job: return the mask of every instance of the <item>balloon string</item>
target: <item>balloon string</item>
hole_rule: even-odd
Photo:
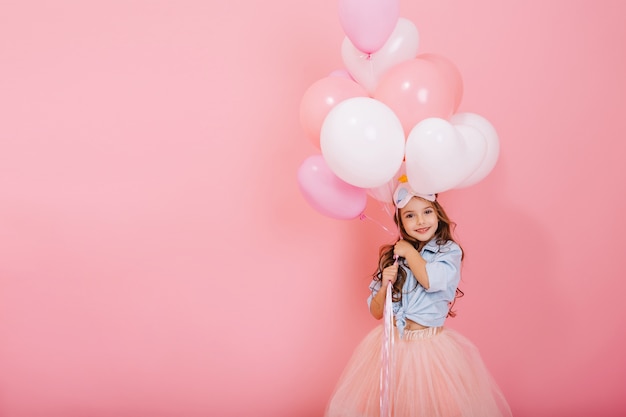
[[[392,285],[387,285],[385,304],[383,312],[384,328],[384,335],[381,353],[380,395],[380,417],[391,417],[391,398],[393,375],[392,376],[393,368],[393,349],[394,341],[393,328],[392,291]],[[397,257],[396,255],[394,264],[397,264]]]
[[[359,219],[363,221],[365,220],[369,220],[373,222],[379,226],[386,232],[391,235],[395,237],[397,235],[388,228],[378,221],[364,214],[359,215]]]

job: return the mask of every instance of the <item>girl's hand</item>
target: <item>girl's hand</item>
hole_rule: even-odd
[[[417,249],[410,243],[405,240],[401,239],[395,244],[394,249],[394,254],[399,257],[402,257],[406,259],[410,254],[417,252]]]
[[[398,265],[399,264],[395,263],[394,264],[383,269],[382,276],[382,288],[386,288],[386,286],[390,284],[393,285],[393,284],[396,280],[398,271]]]

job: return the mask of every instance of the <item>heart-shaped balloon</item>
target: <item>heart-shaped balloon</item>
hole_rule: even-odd
[[[438,118],[447,119],[453,114],[456,98],[454,90],[455,86],[449,83],[445,73],[438,64],[428,59],[422,59],[418,57],[401,63],[393,67],[382,76],[374,93],[373,97],[388,105],[396,114],[402,123],[406,136],[418,122],[427,118]]]
[[[459,136],[463,139],[465,146],[464,165],[467,171],[466,178],[461,183],[465,182],[481,165],[487,153],[487,141],[484,135],[475,127],[467,125],[454,125],[453,125]],[[454,187],[457,188],[458,184]]]
[[[406,145],[406,170],[409,183],[417,193],[434,194],[454,188],[471,175],[476,169],[485,153],[486,145],[481,143],[481,134],[475,129],[465,127],[458,129],[445,119],[437,118],[427,118],[418,123],[409,134]]]
[[[393,31],[399,17],[399,4],[398,0],[339,0],[339,19],[343,29],[346,34],[359,49],[365,53],[372,53],[380,49]]]
[[[472,174],[458,185],[454,188],[464,188],[476,184],[485,178],[492,170],[495,166],[499,156],[499,150],[500,148],[498,135],[492,124],[485,117],[472,113],[457,113],[450,118],[450,122],[458,129],[464,126],[469,126],[479,131],[484,139],[486,147],[485,154],[478,168],[472,172]]]
[[[430,53],[423,54],[419,54],[416,58],[427,60],[435,64],[438,68],[440,72],[446,79],[446,83],[451,86],[451,90],[454,95],[454,102],[453,111],[457,110],[461,102],[463,94],[463,80],[460,72],[453,62],[441,55]]]
[[[415,58],[418,52],[419,38],[418,30],[410,20],[401,17],[397,22],[395,28],[383,47],[376,52],[371,54],[367,54],[361,51],[353,45],[351,41],[346,37],[343,42],[341,51],[344,64],[347,69],[355,80],[360,84],[370,93],[374,92],[381,76],[392,67],[402,62]]]

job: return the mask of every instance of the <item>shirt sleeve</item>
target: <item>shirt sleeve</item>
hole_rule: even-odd
[[[371,305],[372,300],[381,288],[381,280],[379,280],[373,279],[369,287],[371,291],[371,293],[368,297],[367,301],[368,307]]]
[[[427,262],[426,266],[429,282],[429,288],[425,291],[430,293],[435,292],[442,291],[446,289],[451,285],[457,286],[460,279],[460,271],[462,252],[458,245],[453,243],[448,245],[443,246],[435,256],[432,261]]]

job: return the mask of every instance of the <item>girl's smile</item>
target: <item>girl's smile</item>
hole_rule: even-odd
[[[426,242],[433,238],[437,230],[439,221],[437,214],[431,202],[418,197],[414,197],[400,210],[400,214],[403,226],[408,235],[422,242]]]

